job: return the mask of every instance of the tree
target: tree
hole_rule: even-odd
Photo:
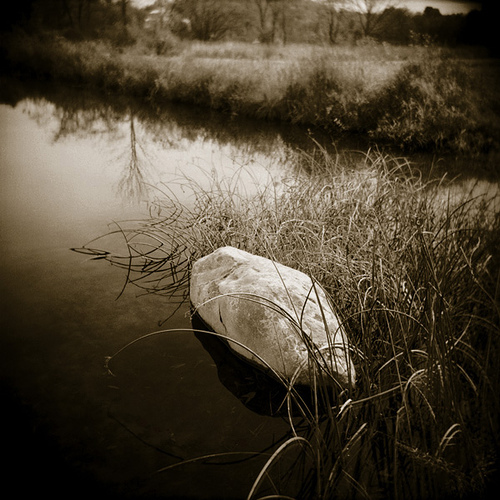
[[[229,1],[225,0],[175,0],[172,6],[171,28],[173,32],[182,37],[195,39],[204,41],[219,40],[223,38],[231,31],[235,29],[239,19]]]
[[[260,34],[259,32],[259,37],[260,41],[264,41],[266,39],[267,29],[267,23],[268,15],[270,4],[270,0],[253,0],[258,12],[259,28]]]
[[[92,26],[91,12],[97,8],[98,0],[60,0],[56,1],[50,0],[36,0],[32,2],[32,10],[33,16],[40,27],[46,27],[60,29],[68,28],[81,35],[89,31]]]
[[[397,0],[348,0],[348,2],[351,7],[358,15],[362,36],[367,37],[375,37],[383,27],[385,19],[390,11],[389,9],[397,6]]]
[[[412,22],[413,16],[407,9],[391,8],[386,9],[383,25],[379,31],[381,31],[379,37],[385,41],[401,44],[408,44],[410,41]]]
[[[281,38],[284,44],[287,42],[288,34],[288,9],[293,0],[253,0],[258,12],[259,26],[259,40],[262,42],[277,42],[279,32],[281,32]]]
[[[125,30],[128,23],[127,14],[127,9],[129,1],[130,0],[120,0],[121,2],[121,8],[122,22]]]
[[[155,31],[159,32],[163,31],[163,29],[167,24],[171,14],[172,6],[172,0],[157,0],[155,4],[154,3],[154,8],[156,12],[155,21],[156,19],[155,27]]]
[[[339,35],[341,24],[341,20],[343,13],[342,7],[344,3],[343,0],[322,0],[319,13],[321,24],[326,27],[326,37],[328,41],[332,45],[336,43]]]
[[[123,176],[118,185],[118,189],[123,198],[127,200],[139,201],[144,198],[147,190],[147,184],[137,150],[138,145],[134,122],[134,115],[132,111],[130,113],[130,158],[123,173]]]

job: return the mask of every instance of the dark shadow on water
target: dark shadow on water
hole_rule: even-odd
[[[212,331],[198,314],[194,314],[191,321],[196,337],[215,362],[220,382],[249,409],[261,415],[274,416],[281,416],[286,414],[286,402],[282,403],[286,397],[286,389],[277,381],[262,371],[243,360],[232,351],[226,341],[206,332]]]
[[[215,362],[219,379],[223,386],[227,389],[247,408],[260,415],[276,417],[288,417],[287,389],[283,384],[260,368],[245,360],[231,349],[227,341],[210,332],[214,332],[203,320],[198,313],[194,313],[191,320],[196,337]],[[297,406],[297,398],[305,408],[313,409],[312,392],[309,387],[295,385],[294,394],[290,399],[292,417],[304,416]],[[328,395],[328,403],[332,404],[335,400],[336,394],[335,390],[329,390]],[[324,412],[326,408],[321,408],[321,401],[319,410]]]
[[[288,414],[286,388],[278,381],[233,352],[226,341],[209,332],[214,332],[196,312],[192,317],[192,325],[197,339],[215,362],[219,379],[222,385],[227,389],[248,409],[261,415],[285,419],[292,418],[295,430],[299,435],[309,438],[310,429],[306,419],[297,407],[295,398],[299,398],[302,405],[306,405],[312,413],[311,389],[304,387],[294,387],[295,394],[290,402],[291,408]],[[305,452],[305,448],[299,443],[282,452],[270,467],[255,493],[255,498],[265,497],[278,491],[286,498],[313,498],[316,482],[315,464],[310,453]],[[325,412],[319,407],[320,414]],[[292,438],[292,432],[287,437]]]

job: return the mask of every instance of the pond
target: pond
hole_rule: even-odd
[[[4,410],[4,432],[9,436],[5,453],[9,463],[4,470],[19,494],[31,488],[56,498],[104,494],[109,498],[244,498],[268,457],[290,436],[287,420],[266,410],[243,368],[227,359],[226,354],[191,332],[188,305],[126,287],[124,271],[69,250],[120,226],[121,221],[147,218],[149,204],[165,186],[180,199],[187,195],[180,179],[188,177],[202,183],[207,171],[226,178],[245,168],[258,183],[288,175],[290,151],[309,148],[314,144],[308,132],[295,127],[255,122],[174,105],[158,110],[145,109],[137,103],[108,96],[101,98],[78,89],[24,86],[18,82],[3,82],[0,108],[1,244],[1,393]],[[115,357],[111,374],[105,361],[127,343],[163,328],[177,331],[145,337]],[[352,149],[367,148],[362,139]]]

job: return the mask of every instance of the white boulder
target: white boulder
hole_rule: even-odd
[[[314,357],[322,368],[323,377],[344,387],[353,387],[355,383],[355,370],[350,358],[347,337],[323,290],[304,273],[259,256],[231,247],[223,247],[193,263],[190,284],[190,300],[202,320],[216,332],[236,342],[229,341],[230,347],[241,356],[265,368],[270,369],[284,379],[307,385],[311,384],[311,361]]]

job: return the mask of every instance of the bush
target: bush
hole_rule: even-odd
[[[487,124],[481,105],[482,101],[471,75],[456,62],[444,59],[431,59],[407,65],[397,76],[394,81],[380,92],[372,106],[380,110],[371,134],[375,139],[392,140],[406,149],[432,149],[479,153],[487,151],[491,148],[491,128]],[[488,133],[485,128],[490,128]]]

